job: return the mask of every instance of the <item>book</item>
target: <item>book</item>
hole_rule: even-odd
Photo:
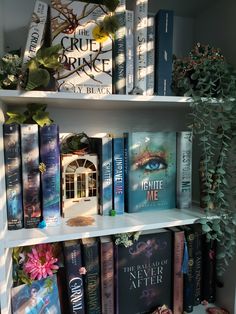
[[[129,188],[129,145],[129,134],[128,132],[124,132],[123,134],[124,140],[124,192],[125,190],[124,197],[124,208],[125,212],[128,212],[129,204],[128,192]]]
[[[22,59],[22,68],[24,69],[26,64],[34,57],[35,57],[38,50],[42,47],[44,39],[44,36],[46,25],[48,13],[48,4],[43,1],[36,0],[35,3],[29,26],[26,44]]]
[[[172,227],[168,228],[172,233],[173,250],[172,255],[173,256],[172,260],[173,265],[172,270],[173,292],[173,314],[182,314],[183,312],[183,274],[182,270],[184,251],[184,231],[176,227]]]
[[[172,75],[172,66],[173,44],[173,10],[159,10],[156,15],[155,20],[156,27],[155,32],[156,32],[155,39],[156,37],[155,46],[155,62],[156,66],[155,73],[155,93],[160,96],[171,96],[172,92],[171,93]]]
[[[194,233],[194,246],[193,250],[194,262],[194,284],[193,288],[194,298],[194,305],[198,305],[201,303],[202,299],[202,266],[203,268],[202,259],[202,236],[203,238],[202,229],[202,225],[197,223],[190,226],[192,229]]]
[[[142,94],[146,96],[147,81],[146,77],[147,73],[146,69],[147,67],[147,28],[148,6],[148,0],[136,0],[134,15],[134,40],[135,54],[134,58],[135,64],[134,69],[135,87],[139,88]]]
[[[129,155],[129,177],[128,200],[129,204],[128,209],[129,213],[150,210],[170,209],[176,207],[176,136],[176,132],[131,132],[128,139]]]
[[[4,155],[5,165],[5,173],[6,191],[7,213],[7,221],[9,230],[14,230],[23,228],[23,216],[22,193],[21,168],[21,162],[20,139],[20,132],[18,124],[3,124]]]
[[[216,244],[216,240],[207,240],[205,233],[203,237],[202,248],[202,300],[205,300],[211,303],[215,302],[216,296],[216,248],[217,248]]]
[[[60,304],[59,299],[57,283],[57,279],[56,275],[44,279],[33,281],[31,285],[24,284],[11,289],[11,295],[12,313],[15,314],[36,313],[40,313],[61,314]]]
[[[62,174],[61,172],[62,182],[62,213],[64,218],[75,217],[79,215],[93,215],[98,214],[98,165],[97,155],[93,154],[86,154],[82,155],[72,154],[62,154],[61,156]]]
[[[100,239],[100,254],[101,276],[101,293],[102,313],[105,314],[114,314],[115,312],[115,297],[114,293],[115,289],[114,284],[114,246],[113,241],[111,236],[101,236]]]
[[[148,16],[147,27],[147,78],[146,76],[147,84],[147,88],[146,94],[151,96],[154,95],[154,84],[155,86],[154,80],[155,74],[154,76],[155,70],[155,66],[154,68],[155,62],[155,20],[154,16]]]
[[[192,131],[183,131],[181,132],[177,132],[177,181],[176,186],[177,190],[176,195],[176,200],[177,208],[184,209],[190,209],[192,202]]]
[[[115,250],[116,286],[116,314],[133,314],[150,313],[158,307],[164,304],[171,308],[172,304],[172,297],[171,293],[172,282],[171,278],[172,256],[172,239],[170,231],[163,229],[142,232],[138,240],[133,243],[129,248],[122,245],[116,245]]]
[[[53,124],[40,127],[40,161],[46,166],[46,170],[41,172],[41,178],[42,200],[42,212],[43,218],[47,225],[56,225],[60,223],[61,208],[60,195],[60,186],[61,182],[60,173],[60,158],[59,135],[59,129],[57,124]]]
[[[99,208],[100,214],[105,215],[109,215],[113,205],[113,175],[112,152],[112,137],[108,134],[104,135],[106,136],[100,137],[90,137],[91,152],[96,153],[98,157],[99,181]]]
[[[102,31],[99,25],[108,14],[106,9],[102,5],[77,1],[71,1],[67,0],[55,1],[51,0],[51,18],[52,40],[53,45],[61,43],[62,47],[62,52],[60,56],[61,63],[64,67],[55,75],[58,85],[58,90],[72,92],[90,94],[99,94],[101,95],[112,94],[112,41],[111,37]]]
[[[115,10],[115,12],[117,20],[119,27],[115,32],[114,36],[113,53],[114,66],[113,67],[114,71],[113,75],[113,79],[114,93],[117,94],[126,94],[126,0],[119,0],[119,2]]]
[[[40,175],[39,170],[39,143],[38,124],[21,124],[21,144],[22,166],[22,184],[23,198],[24,220],[24,228],[37,228],[42,216],[41,205]]]
[[[126,10],[126,94],[130,94],[132,91],[134,87],[134,11],[130,10]]]
[[[81,245],[79,240],[72,240],[68,241],[64,241],[63,244],[64,259],[65,269],[67,281],[67,289],[69,300],[69,313],[77,314],[81,314],[85,313],[84,296],[84,285],[82,276],[79,271],[82,266],[82,258]]]
[[[124,192],[125,194],[124,185],[124,139],[125,138],[121,137],[114,136],[112,140],[113,142],[113,195],[113,209],[117,212],[115,213],[119,215],[124,213]]]
[[[85,301],[86,311],[87,314],[101,314],[101,295],[100,288],[101,290],[100,273],[100,254],[99,243],[97,238],[82,238],[82,248],[83,264],[87,271],[84,281],[85,297],[86,303]]]

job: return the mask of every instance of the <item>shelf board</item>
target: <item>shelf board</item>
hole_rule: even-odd
[[[17,106],[20,105],[24,105],[28,103],[45,103],[49,106],[56,107],[70,108],[87,109],[98,109],[96,110],[105,109],[130,109],[145,108],[143,109],[152,108],[188,108],[190,99],[186,97],[168,96],[154,96],[132,95],[115,95],[81,94],[61,92],[37,91],[26,92],[17,90],[0,90],[0,99],[4,104]]]
[[[191,224],[195,222],[199,218],[205,215],[198,210],[194,208],[190,210],[171,209],[169,210],[153,211],[130,214],[126,213],[123,215],[113,217],[96,215],[94,225],[83,227],[71,227],[66,225],[66,219],[63,219],[60,225],[53,227],[48,227],[44,229],[34,228],[36,229],[22,229],[14,231],[7,231],[5,238],[5,247],[8,248],[20,246],[33,245],[39,243],[57,242],[62,241],[82,238],[87,237],[91,237],[114,234],[161,228]]]

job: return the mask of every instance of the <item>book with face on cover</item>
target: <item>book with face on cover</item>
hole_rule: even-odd
[[[112,39],[108,34],[103,32],[100,25],[103,20],[108,14],[107,8],[99,4],[65,0],[51,0],[51,19],[52,41],[53,45],[61,43],[62,47],[62,52],[60,58],[63,68],[55,75],[58,85],[59,91],[64,91],[89,94],[112,94]]]
[[[170,209],[176,207],[176,132],[133,132],[128,135],[128,175],[129,179],[128,186],[128,213],[152,210]]]

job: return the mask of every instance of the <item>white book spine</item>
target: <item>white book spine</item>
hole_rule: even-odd
[[[147,37],[147,91],[147,95],[154,95],[154,73],[155,53],[155,49],[154,51],[155,43],[154,44],[155,36],[155,30],[154,17],[150,16],[148,18]]]
[[[134,30],[135,36],[134,42],[135,48],[135,87],[140,88],[145,96],[146,94],[146,85],[147,87],[146,79],[147,57],[147,26],[148,4],[148,0],[136,0],[136,4],[134,16],[135,24]]]
[[[31,59],[36,56],[37,51],[41,48],[43,40],[45,29],[46,22],[47,20],[48,4],[44,2],[36,0],[29,27],[27,39],[24,53],[22,65],[24,69],[24,67],[30,59]]]
[[[128,94],[133,90],[134,84],[134,12],[131,10],[126,10],[126,94]]]

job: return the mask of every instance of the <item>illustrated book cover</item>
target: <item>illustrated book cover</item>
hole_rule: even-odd
[[[52,275],[54,276],[48,278],[35,281],[30,285],[25,284],[15,287],[11,289],[12,313],[15,314],[28,314],[32,313],[53,314],[61,314],[59,298],[58,292],[57,279],[56,275]]]
[[[170,209],[176,207],[176,132],[133,132],[128,135],[128,141],[129,157],[128,166],[129,170],[128,207],[128,213],[150,210]]]
[[[21,166],[20,134],[19,124],[3,124],[4,151],[5,165],[6,192],[7,198],[7,213],[8,229],[10,230],[21,229],[23,226],[23,217],[22,194]]]
[[[116,284],[116,300],[117,314],[148,314],[164,304],[171,308],[172,300],[172,292],[171,294],[172,280],[171,276],[172,268],[172,237],[170,231],[164,229],[152,230],[141,233],[137,241],[134,242],[131,247],[126,247],[123,245],[116,245],[115,250]]]
[[[112,40],[110,36],[101,31],[100,23],[108,13],[102,5],[77,1],[61,0],[51,0],[51,19],[52,41],[53,45],[61,43],[62,47],[62,52],[60,56],[60,60],[63,67],[55,76],[58,84],[58,90],[72,92],[90,94],[98,94],[103,95],[108,94],[112,94]]]

